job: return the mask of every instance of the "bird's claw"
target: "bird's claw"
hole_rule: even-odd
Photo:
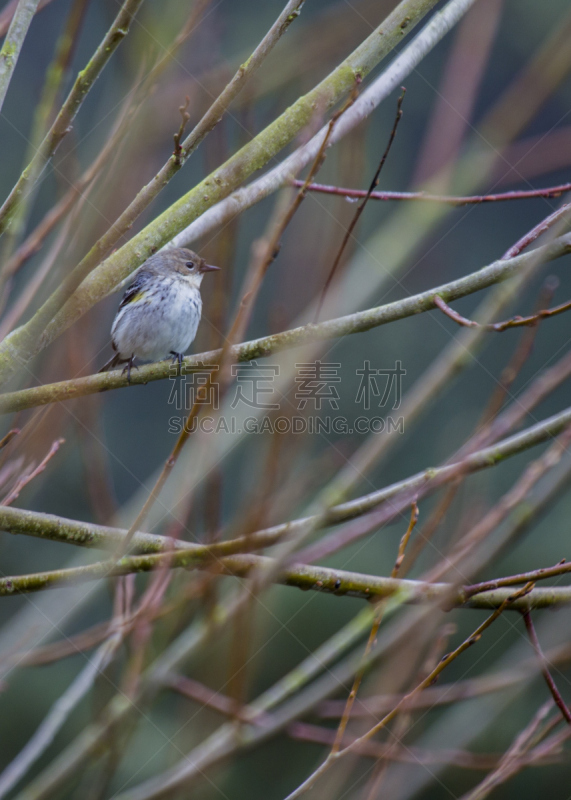
[[[173,356],[171,364],[176,362],[174,361],[178,362],[178,371],[180,377],[182,374],[182,370],[184,354],[182,353],[176,353],[173,351],[169,352]]]
[[[127,381],[130,386],[131,370],[134,366],[138,371],[139,367],[133,363],[135,358],[134,353],[127,361],[125,366],[122,371],[123,376],[127,371]]]

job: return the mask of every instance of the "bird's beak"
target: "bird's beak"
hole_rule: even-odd
[[[207,263],[202,263],[199,271],[202,273],[213,271],[218,271],[221,269],[218,267],[213,265],[205,264]]]

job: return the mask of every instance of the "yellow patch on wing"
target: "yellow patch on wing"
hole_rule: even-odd
[[[127,303],[131,304],[134,303],[138,302],[143,299],[144,299],[147,293],[144,291],[142,291],[135,294],[131,297],[127,299]]]

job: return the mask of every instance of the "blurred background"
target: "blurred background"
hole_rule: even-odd
[[[434,361],[465,332],[454,321],[435,311],[328,343],[311,357],[331,366],[322,401],[300,406],[302,383],[290,380],[275,412],[254,411],[256,417],[343,418],[339,429],[295,435],[267,431],[232,437],[223,457],[201,461],[216,433],[191,446],[148,529],[199,542],[245,534],[304,514],[372,433],[354,431],[355,419],[396,420],[400,429],[350,495],[359,496],[447,460],[474,432],[529,328],[487,334],[410,421],[402,416],[403,404]],[[1,335],[27,319],[170,156],[186,96],[190,130],[264,35],[283,7],[281,0],[193,3],[176,0],[145,0],[129,33],[100,77],[21,216],[0,241],[2,262],[8,261],[111,141],[94,178],[38,249],[19,263],[2,287]],[[565,1],[480,0],[407,78],[402,120],[380,178],[379,190],[470,194],[532,189],[571,182],[571,14]],[[172,378],[3,417],[1,433],[21,431],[1,454],[0,483],[7,496],[16,475],[39,464],[59,438],[64,440],[40,473],[22,489],[13,505],[89,522],[129,527],[176,441],[186,383]],[[468,274],[495,260],[565,199],[539,198],[451,207],[425,203],[369,201],[339,264],[343,283],[365,299],[359,308],[381,305]],[[303,10],[213,131],[132,229],[139,231],[332,71],[393,10],[394,0],[306,0]],[[185,677],[242,702],[251,702],[362,611],[364,601],[275,586],[253,601],[246,635],[237,624],[211,640],[185,666]],[[0,118],[0,196],[7,196],[80,69],[85,65],[119,9],[116,0],[51,0],[36,16],[28,33]],[[169,768],[220,726],[223,712],[173,690],[163,692],[79,771],[46,797],[116,797]],[[286,232],[257,299],[245,340],[288,329],[311,318],[309,307],[318,298],[357,205],[345,197],[309,192]],[[416,712],[402,736],[409,747],[460,748],[475,753],[502,755],[549,695],[541,675],[507,692]],[[292,190],[285,188],[191,245],[221,272],[203,283],[204,315],[192,353],[220,348],[240,300],[250,263]],[[328,751],[290,723],[251,748],[239,749],[173,797],[282,798],[302,781]],[[92,653],[87,644],[63,658],[38,657],[9,670],[0,699],[0,760],[3,768],[15,758]],[[459,798],[482,780],[489,766],[390,762],[377,788],[371,781],[376,762],[363,756],[338,778],[313,790],[320,797]],[[92,309],[35,360],[10,389],[94,374],[111,355],[109,330],[121,295],[112,295]],[[408,577],[419,577],[496,503],[540,451],[534,449],[462,482]],[[433,612],[429,639],[411,624],[409,642],[367,671],[361,691],[364,697],[412,688],[433,644],[437,659],[486,618],[482,611]],[[471,577],[480,580],[551,565],[568,556],[570,502],[565,471],[544,513]],[[356,189],[368,189],[394,124],[398,91],[328,152],[317,182]],[[125,692],[136,644],[127,640],[11,795],[15,797],[98,717],[118,687]],[[202,587],[203,575],[177,570],[164,597],[177,608],[149,633],[140,670],[239,581],[219,577]],[[477,647],[446,671],[447,684],[512,669],[533,655],[518,614],[502,616]],[[353,571],[390,575],[409,511],[319,563]],[[2,533],[0,543],[2,575],[30,573],[97,559],[94,552],[73,553],[68,545]],[[566,354],[571,340],[568,315],[560,314],[534,328],[533,344],[501,403],[509,403]],[[564,745],[560,755],[518,773],[491,794],[503,798],[570,798],[571,766]],[[569,256],[541,267],[503,310],[502,317],[532,313],[548,290],[551,306],[570,298]],[[46,642],[74,636],[109,620],[117,606],[116,580],[101,585]],[[365,409],[359,371],[367,362],[378,371],[403,366],[402,387],[381,407],[378,393]],[[567,644],[571,620],[563,609],[536,615],[544,649]],[[0,619],[6,630],[30,610],[43,615],[44,594],[0,598]],[[570,386],[563,382],[525,418],[529,425],[566,407]],[[295,718],[326,730],[336,725],[322,703],[304,710]],[[553,670],[562,695],[571,703],[569,653]],[[65,31],[73,33],[59,82],[53,78],[54,55]],[[163,64],[150,89],[143,80],[188,25],[188,36]],[[439,493],[419,503],[421,528],[442,501]],[[453,304],[469,318],[483,301],[479,292]],[[49,593],[59,611],[71,601],[66,589]],[[352,682],[345,678],[328,697],[345,700]],[[151,578],[139,575],[130,590],[140,597]],[[402,611],[380,628],[388,641]],[[125,113],[133,116],[114,141],[114,131]],[[236,397],[239,380],[228,388],[226,410]],[[365,86],[388,65],[393,53],[366,79]],[[362,653],[365,630],[350,652]],[[420,664],[409,651],[418,640]],[[304,130],[289,151],[311,135]],[[258,364],[283,364],[271,356]]]

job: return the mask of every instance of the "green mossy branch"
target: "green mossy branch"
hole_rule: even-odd
[[[295,564],[280,570],[274,582],[296,588],[370,600],[377,600],[398,595],[402,603],[429,603],[443,601],[448,609],[456,606],[476,609],[498,608],[514,594],[512,586],[529,582],[532,573],[536,579],[552,576],[548,569],[527,574],[523,577],[507,578],[508,586],[476,593],[474,587],[456,588],[448,583],[433,583],[369,575],[313,565]],[[0,596],[28,593],[74,585],[81,582],[142,572],[148,572],[161,568],[208,569],[217,573],[238,577],[248,577],[254,570],[271,568],[273,559],[251,554],[228,556],[213,563],[211,559],[197,558],[195,548],[166,553],[125,557],[116,562],[106,561],[84,566],[0,579]],[[508,608],[521,611],[571,603],[571,587],[544,587],[534,589],[528,594],[512,602]],[[571,564],[557,569],[557,575],[571,570]]]
[[[2,47],[0,51],[0,109],[1,111],[8,89],[25,37],[38,6],[40,0],[19,0]]]

